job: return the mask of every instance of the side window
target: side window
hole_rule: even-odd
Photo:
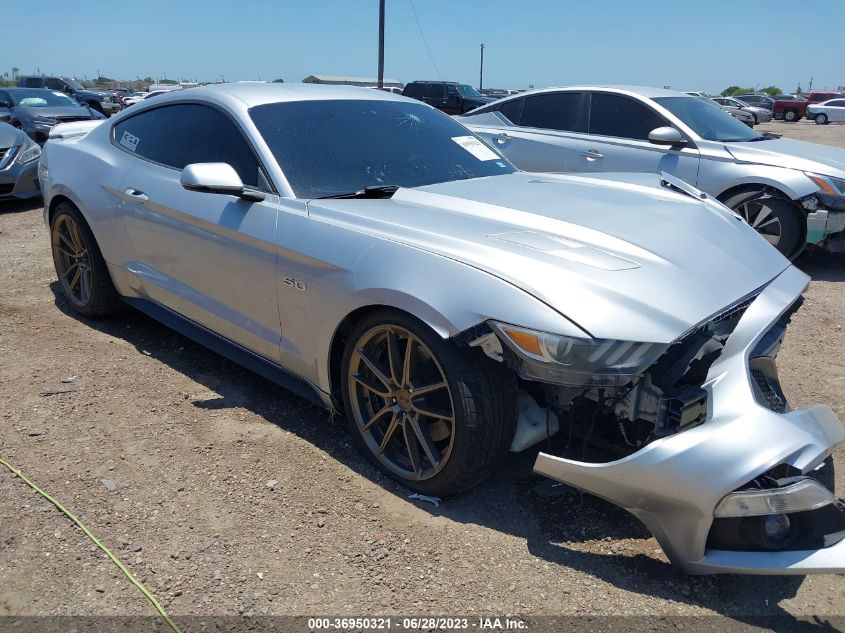
[[[423,96],[427,98],[438,99],[442,99],[444,96],[444,85],[432,83],[433,84],[427,84],[426,87],[425,92]]]
[[[503,104],[499,109],[502,115],[516,125],[519,125],[520,112],[524,99],[514,99]]]
[[[25,87],[35,88],[39,88],[43,87],[43,83],[41,78],[35,77],[29,77],[25,79]]]
[[[641,140],[647,140],[650,132],[656,128],[669,125],[667,121],[649,107],[633,99],[621,95],[605,93],[592,93],[589,120],[589,130],[591,134]]]
[[[8,93],[4,91],[0,90],[0,102],[3,102],[10,105],[12,104],[12,101]]]
[[[131,152],[149,160],[180,170],[190,163],[221,162],[231,164],[245,185],[266,189],[266,185],[257,160],[241,133],[225,115],[211,107],[195,104],[179,104],[149,110],[119,122],[114,129],[114,139],[117,144]]]
[[[459,95],[456,86],[452,85],[446,85],[446,97],[449,98],[457,98]]]
[[[406,87],[404,92],[406,96],[419,99],[423,95],[422,86],[419,84],[411,84]]]
[[[48,89],[61,91],[65,88],[65,84],[57,78],[48,78],[46,81],[46,86]]]
[[[581,93],[573,92],[566,92],[562,93],[551,93],[528,97],[524,99],[519,125],[524,126],[565,131],[581,131],[579,123],[580,113]]]
[[[845,100],[841,99],[837,100],[835,100],[830,102],[829,106],[838,107],[845,107]]]

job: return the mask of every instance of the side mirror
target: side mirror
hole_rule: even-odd
[[[264,200],[265,196],[261,192],[245,187],[237,173],[228,163],[195,163],[187,165],[183,170],[180,180],[183,187],[188,190],[202,192],[237,196],[245,200],[256,201]]]
[[[680,146],[688,144],[690,139],[685,138],[676,128],[668,126],[653,129],[649,134],[648,138],[650,142],[657,145]]]

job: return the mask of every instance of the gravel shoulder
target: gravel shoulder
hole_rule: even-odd
[[[720,615],[741,620],[749,616],[845,616],[845,580],[842,576],[784,577],[685,577],[672,569],[647,531],[623,510],[531,474],[534,452],[512,457],[490,482],[437,508],[409,500],[405,491],[370,467],[353,447],[343,422],[135,312],[102,322],[78,320],[60,299],[39,204],[0,202],[0,454],[59,499],[120,556],[174,616],[207,615],[553,614]],[[51,506],[0,469],[0,615],[153,615],[152,608],[87,539]],[[845,331],[845,257],[811,251],[798,264],[813,277],[805,304],[795,317],[779,361],[782,379],[793,405],[826,402],[845,418]],[[845,147],[845,126],[772,123],[759,128]],[[843,452],[836,454],[839,490],[845,490]]]

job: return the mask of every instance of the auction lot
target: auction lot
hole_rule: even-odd
[[[49,240],[38,203],[0,202],[0,454],[69,508],[130,567],[175,618],[191,615],[551,614],[721,615],[740,621],[753,616],[777,616],[780,628],[797,618],[845,616],[845,578],[833,575],[802,577],[684,576],[672,569],[653,538],[637,520],[612,505],[531,474],[536,449],[512,457],[491,481],[438,507],[407,499],[408,492],[370,467],[351,442],[343,422],[135,312],[102,322],[80,320],[63,304],[50,257]],[[152,607],[105,556],[49,504],[4,470],[0,471],[0,615],[154,615]],[[808,251],[797,264],[814,279],[779,356],[780,376],[793,407],[822,401],[845,419],[845,256]],[[845,148],[845,126],[773,122],[755,128]],[[845,489],[845,452],[836,455],[839,494]]]

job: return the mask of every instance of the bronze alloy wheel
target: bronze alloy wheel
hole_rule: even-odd
[[[383,467],[402,478],[414,481],[428,480],[438,474],[447,464],[454,446],[456,423],[454,404],[445,373],[427,345],[410,331],[398,325],[386,324],[373,327],[362,335],[352,351],[346,378],[350,396],[353,420],[367,448]]]
[[[53,226],[51,239],[53,256],[58,276],[66,296],[73,304],[79,307],[87,305],[90,301],[93,285],[93,277],[91,261],[88,248],[78,224],[70,215],[64,214],[58,216]]]

